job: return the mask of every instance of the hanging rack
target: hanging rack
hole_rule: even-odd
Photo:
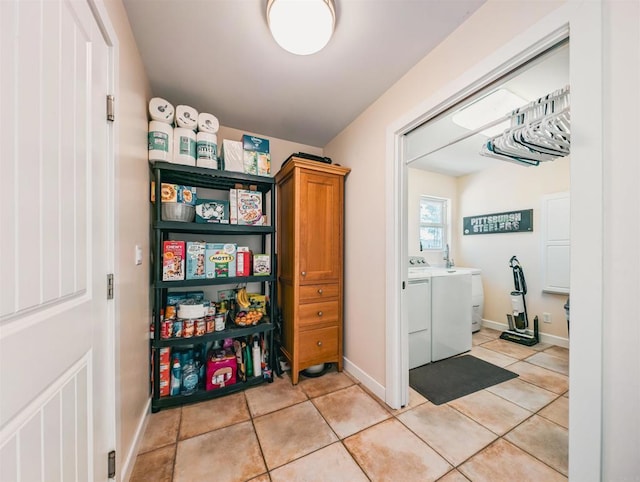
[[[503,134],[491,138],[482,145],[480,154],[486,157],[490,157],[505,161],[527,166],[538,166],[540,162],[552,160],[569,154],[570,132],[569,86],[553,92],[482,126],[467,132],[436,148],[405,161],[407,165],[489,129],[506,121],[510,121],[511,125]],[[518,136],[518,143],[526,144],[533,141],[526,151],[521,145],[515,153],[507,154],[500,149],[496,149],[494,141],[509,132],[520,134],[516,129],[526,129],[530,131],[526,136]],[[535,151],[546,156],[537,156],[532,153]],[[503,140],[508,142],[508,137]]]
[[[528,166],[538,166],[540,162],[551,161],[560,157],[564,157],[570,153],[570,119],[569,86],[546,95],[514,111],[510,114],[511,127],[499,135],[491,138],[481,147],[480,154],[484,156]]]

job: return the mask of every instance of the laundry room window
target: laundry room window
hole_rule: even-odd
[[[444,250],[447,243],[447,235],[448,229],[447,220],[448,218],[447,213],[448,203],[447,199],[428,196],[420,196],[420,224],[419,229],[421,250],[427,250],[440,251]]]

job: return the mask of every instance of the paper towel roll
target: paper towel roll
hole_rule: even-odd
[[[174,131],[174,138],[173,142],[174,146],[173,154],[173,158],[171,162],[185,165],[196,166],[196,134],[192,129],[175,127]]]
[[[170,124],[159,121],[150,121],[148,129],[148,160],[152,163],[156,161],[170,162],[172,156],[171,146],[172,148],[173,129]]]
[[[174,109],[173,105],[164,99],[159,97],[155,97],[150,100],[149,105],[149,113],[152,120],[162,122],[169,124],[173,124],[174,120]]]
[[[197,166],[218,169],[217,160],[217,135],[206,132],[197,132]]]
[[[198,116],[198,130],[201,132],[207,132],[213,134],[217,133],[219,129],[219,122],[217,118],[211,114],[207,113],[200,113]]]
[[[185,105],[178,105],[176,108],[176,122],[178,127],[191,129],[195,131],[197,129],[198,115],[197,110],[189,106]]]

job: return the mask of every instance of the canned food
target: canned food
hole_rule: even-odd
[[[223,331],[225,328],[225,315],[221,313],[217,313],[215,317],[215,331]]]
[[[161,338],[164,339],[171,338],[173,335],[173,323],[175,323],[171,320],[164,320],[161,324]]]
[[[179,337],[183,337],[183,321],[181,320],[175,320],[173,323],[173,336],[179,338]]]
[[[195,320],[195,336],[202,336],[206,334],[206,323],[204,318],[200,318]]]
[[[187,338],[194,337],[195,325],[194,319],[184,319],[183,322],[183,337]]]
[[[205,319],[206,329],[206,333],[211,333],[215,331],[215,320],[214,316],[207,316]]]

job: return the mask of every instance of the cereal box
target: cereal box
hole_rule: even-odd
[[[269,276],[271,272],[270,269],[270,254],[255,254],[253,261],[253,276]]]
[[[161,397],[168,396],[170,392],[170,348],[160,348],[159,364],[160,368],[160,376],[159,389]]]
[[[206,278],[223,278],[236,277],[236,243],[206,243],[206,262],[205,266],[206,270]]]
[[[161,198],[163,203],[168,202],[174,202],[195,205],[197,198],[197,191],[196,187],[165,183],[161,183]],[[152,181],[151,186],[151,201],[155,203],[155,181]]]
[[[229,216],[229,201],[208,199],[197,199],[195,208],[196,214],[195,219],[197,223],[214,223],[229,224],[230,221]]]
[[[238,189],[236,190],[237,216],[237,225],[263,225],[262,204],[262,192]]]
[[[186,242],[186,280],[197,279],[205,279],[205,258],[206,242]]]
[[[236,270],[236,276],[240,277],[245,276],[250,276],[252,267],[252,254],[249,247],[237,247]]]
[[[184,280],[185,276],[185,241],[164,241],[163,246],[163,281],[169,281]]]

